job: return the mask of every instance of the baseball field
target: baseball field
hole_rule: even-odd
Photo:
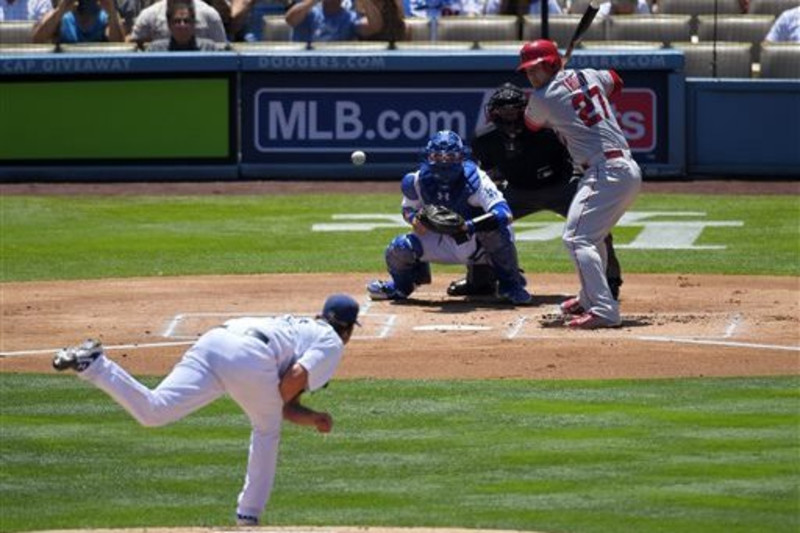
[[[375,531],[404,528],[571,532],[797,532],[800,525],[800,187],[798,182],[650,182],[613,234],[623,268],[622,329],[576,332],[546,326],[558,302],[578,289],[578,280],[557,235],[562,221],[545,213],[515,223],[521,261],[535,305],[514,308],[488,300],[466,301],[445,296],[447,284],[461,275],[461,268],[433,265],[433,280],[406,303],[369,302],[363,287],[369,280],[385,276],[382,251],[393,236],[405,230],[399,219],[400,193],[395,183],[0,184],[0,432],[0,531],[100,529],[179,532],[230,529],[247,458],[249,423],[231,400],[223,399],[175,424],[157,429],[140,427],[106,395],[71,375],[57,374],[49,367],[54,350],[92,336],[102,339],[109,355],[154,387],[198,334],[229,318],[242,315],[315,314],[327,293],[348,292],[362,303],[361,322],[332,386],[308,397],[309,404],[334,415],[334,430],[327,437],[289,424],[284,428],[275,491],[263,517],[264,529]]]

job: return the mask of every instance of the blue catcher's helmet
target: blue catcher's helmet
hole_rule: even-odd
[[[450,130],[444,130],[436,133],[432,136],[427,144],[424,152],[425,162],[430,169],[431,173],[437,181],[448,183],[458,178],[463,172],[463,163],[467,159],[469,151],[458,134]]]

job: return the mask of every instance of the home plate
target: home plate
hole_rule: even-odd
[[[413,330],[418,331],[485,331],[493,329],[492,327],[488,326],[466,325],[450,324],[443,324],[437,325],[426,325],[413,327]]]

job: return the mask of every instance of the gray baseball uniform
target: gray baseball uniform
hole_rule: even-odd
[[[607,259],[603,240],[635,199],[641,186],[641,170],[631,156],[629,146],[616,119],[608,98],[622,88],[622,81],[614,71],[584,69],[560,71],[544,86],[532,92],[525,113],[526,124],[533,130],[548,126],[556,131],[568,149],[574,162],[584,168],[584,174],[569,210],[563,236],[563,240],[576,265],[581,283],[580,302],[584,309],[612,324],[620,324],[619,306],[612,296],[605,275]]]

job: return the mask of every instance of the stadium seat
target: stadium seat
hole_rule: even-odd
[[[608,17],[606,36],[608,40],[622,41],[624,40],[645,41],[668,43],[679,41],[690,41],[692,33],[691,28],[691,15],[662,15],[628,15]]]
[[[691,15],[712,14],[716,12],[718,14],[741,14],[739,0],[660,0],[658,4],[659,6],[659,14],[686,14]]]
[[[674,42],[671,47],[684,52],[685,60],[685,65],[684,69],[687,77],[710,77],[731,78],[748,78],[752,77],[751,52],[751,43],[722,42],[710,43]],[[716,61],[716,70],[713,66]]]
[[[231,44],[233,50],[240,53],[267,53],[277,51],[302,51],[307,49],[307,43],[299,42],[260,41],[258,42],[236,42]]]
[[[410,41],[430,41],[431,37],[430,20],[425,17],[405,17],[405,23],[410,32]]]
[[[548,18],[549,24],[549,38],[554,41],[562,48],[566,48],[582,15],[554,15]],[[522,34],[522,39],[528,41],[541,38],[541,18],[537,15],[527,15],[523,17]],[[606,25],[604,19],[596,19],[584,35],[584,40],[606,40]]]
[[[518,41],[520,35],[519,18],[515,16],[499,15],[489,15],[480,17],[443,17],[438,20],[438,41],[471,41],[475,42],[505,40]]]
[[[77,43],[69,44],[63,43],[59,45],[60,51],[64,53],[99,54],[128,53],[133,53],[138,51],[138,45],[134,42],[85,42],[83,43]]]
[[[751,62],[759,63],[760,44],[773,24],[775,17],[771,15],[727,15],[723,16],[701,15],[698,19],[698,37],[701,42],[710,41],[748,42],[753,44]]]
[[[661,42],[645,41],[583,41],[580,46],[582,49],[591,50],[607,50],[611,51],[630,50],[658,50],[664,47]]]
[[[394,49],[402,51],[427,52],[469,51],[475,49],[476,43],[471,41],[441,41],[437,42],[427,41],[396,41]]]
[[[779,16],[784,11],[798,6],[798,0],[751,0],[748,12],[750,14],[758,14]]]
[[[0,42],[0,54],[31,54],[52,53],[56,51],[56,45],[49,43],[42,44],[26,43],[10,43]]]
[[[290,41],[292,28],[285,20],[284,15],[265,15],[263,18],[262,40],[267,41]]]
[[[479,49],[484,50],[488,50],[498,52],[507,52],[515,54],[518,54],[520,50],[525,43],[525,41],[482,41],[479,43]]]
[[[761,67],[760,74],[761,78],[800,79],[800,43],[777,43],[763,42],[761,45]]]
[[[691,26],[693,35],[695,35],[697,30],[697,16],[717,13],[718,14],[741,14],[741,9],[739,0],[659,0],[659,14],[686,14],[692,16]]]
[[[0,44],[33,43],[32,35],[33,29],[35,25],[35,21],[0,21]]]
[[[569,7],[569,14],[580,14],[584,13],[590,2],[590,0],[572,0],[571,4]]]
[[[389,49],[389,43],[384,41],[319,41],[310,43],[313,50],[324,51],[345,51],[349,52],[372,51],[384,51]]]

